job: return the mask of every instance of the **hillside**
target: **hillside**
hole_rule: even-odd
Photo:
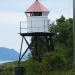
[[[11,61],[18,60],[18,56],[19,56],[18,52],[15,51],[17,50],[7,48],[1,47],[0,48],[0,61]]]

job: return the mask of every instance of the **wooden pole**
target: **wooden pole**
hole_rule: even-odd
[[[73,0],[73,65],[75,68],[75,0]]]

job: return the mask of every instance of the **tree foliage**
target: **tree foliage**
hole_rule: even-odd
[[[53,52],[47,53],[46,51],[48,50],[44,47],[46,47],[45,44],[45,42],[44,37],[40,37],[41,39],[39,47],[40,53],[40,54],[42,58],[46,56],[44,55],[47,54],[50,56],[50,59],[46,58],[43,60],[47,59],[52,61],[49,62],[48,60],[47,62],[51,63],[55,63],[52,65],[56,66],[57,65],[58,68],[59,64],[62,64],[62,68],[63,66],[72,65],[73,50],[72,49],[73,43],[72,42],[73,38],[72,40],[73,36],[72,32],[73,30],[73,26],[72,28],[73,23],[73,19],[71,18],[67,19],[62,15],[58,20],[57,18],[55,23],[51,23],[49,27],[49,31],[52,33],[55,33],[54,42],[54,47],[55,47]],[[35,47],[35,41],[33,37],[32,36],[33,47]],[[35,48],[31,50],[34,52],[35,50]],[[55,64],[56,62],[57,64]]]
[[[72,59],[73,55],[73,19],[72,18],[66,19],[65,18],[63,15],[58,19],[57,18],[56,23],[52,23],[51,25],[50,32],[54,32],[56,34],[55,37],[55,50],[56,54],[60,54],[60,57],[62,54],[67,61],[67,63],[68,65],[73,63],[73,59],[72,61],[73,57]],[[61,59],[62,59],[62,58],[61,57]]]

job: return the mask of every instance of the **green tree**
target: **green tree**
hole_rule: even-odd
[[[66,19],[65,18],[63,15],[58,19],[57,18],[56,23],[52,23],[51,26],[50,31],[55,33],[56,34],[56,38],[57,42],[63,43],[64,44],[68,46],[68,45],[71,46],[72,46],[72,38],[73,26],[72,28],[73,24],[73,19],[72,18]]]
[[[40,37],[40,42],[38,39],[39,45],[39,50],[38,48],[40,55],[40,56],[44,62],[52,63],[56,63],[58,64],[53,64],[53,66],[58,67],[60,66],[61,67],[69,65],[73,64],[72,63],[72,57],[73,55],[72,44],[73,46],[72,41],[72,35],[73,37],[72,32],[73,26],[72,28],[73,23],[73,19],[72,18],[66,19],[63,15],[58,19],[56,19],[56,22],[51,24],[50,24],[49,28],[50,26],[49,30],[50,32],[55,33],[54,44],[55,42],[54,47],[55,47],[53,52],[47,53],[47,49],[45,45],[46,41],[45,41],[44,37]],[[34,38],[33,36],[31,42],[33,42],[32,47],[33,47],[32,51],[33,55],[34,58],[35,54],[34,56],[35,48],[35,43],[36,43],[34,39]],[[48,65],[47,63],[46,66]],[[48,58],[45,58],[46,57]],[[49,61],[50,60],[52,61]]]
[[[57,51],[57,53],[65,55],[63,56],[67,58],[65,59],[68,60],[68,63],[72,63],[73,49],[73,19],[72,18],[66,19],[65,18],[63,15],[58,19],[57,18],[56,23],[52,23],[51,26],[50,30],[52,31],[50,32],[54,32],[56,34],[55,41],[55,51]]]

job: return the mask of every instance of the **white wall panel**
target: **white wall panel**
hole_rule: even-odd
[[[48,32],[48,17],[46,16],[34,16],[36,17],[32,16],[31,17],[27,17],[27,32]]]

